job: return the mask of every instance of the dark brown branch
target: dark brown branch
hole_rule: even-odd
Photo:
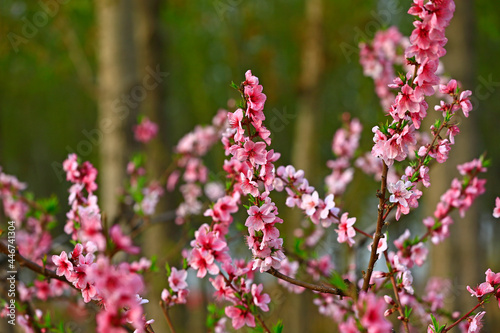
[[[351,296],[351,292],[348,290],[343,290],[336,288],[322,285],[318,285],[298,280],[283,274],[273,268],[269,268],[271,269],[266,272],[278,278],[288,282],[292,284],[306,288],[315,291],[342,296]],[[343,280],[351,287],[353,285],[348,281]]]
[[[379,193],[379,199],[378,216],[375,234],[373,240],[371,251],[370,259],[367,271],[365,273],[363,286],[362,290],[366,292],[369,288],[369,284],[373,270],[375,264],[378,259],[377,251],[379,242],[382,236],[382,230],[384,223],[384,205],[385,207],[387,180],[388,167],[383,161],[383,170],[381,182],[381,189]]]
[[[64,282],[68,282],[64,276],[58,276],[55,271],[50,270],[40,266],[37,264],[23,257],[19,252],[17,248],[15,250],[15,258],[17,263],[22,266],[26,267],[35,272],[43,275],[47,277],[56,279]],[[11,254],[7,245],[0,241],[0,252],[1,252],[7,255]]]

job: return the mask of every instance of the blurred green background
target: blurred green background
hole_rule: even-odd
[[[373,27],[397,25],[406,36],[412,31],[411,17],[405,13],[412,1],[243,0],[143,1],[155,8],[144,18],[137,18],[141,1],[128,1],[131,16],[130,27],[135,43],[128,48],[134,55],[130,72],[135,72],[139,80],[143,77],[145,46],[138,41],[143,22],[153,26],[152,51],[156,60],[146,66],[157,66],[168,75],[154,93],[159,97],[156,118],[161,127],[160,140],[164,155],[160,169],[168,165],[172,148],[180,138],[198,124],[208,124],[219,108],[228,108],[228,99],[239,98],[229,82],[241,83],[248,68],[258,77],[268,98],[266,105],[268,122],[282,114],[292,115],[272,135],[274,149],[282,153],[280,164],[286,165],[298,159],[293,147],[303,139],[298,121],[302,104],[314,114],[314,151],[305,152],[312,184],[322,190],[321,182],[328,172],[325,162],[332,158],[331,141],[334,132],[341,124],[342,113],[349,112],[364,124],[361,147],[370,150],[372,136],[371,128],[385,119],[374,91],[373,81],[363,76],[356,51],[358,42],[375,34]],[[98,43],[97,2],[80,0],[23,1],[1,0],[0,6],[0,164],[6,173],[16,175],[38,197],[57,195],[61,203],[60,220],[64,221],[68,183],[58,175],[57,166],[87,138],[83,132],[98,128],[98,86],[100,71],[98,56],[105,46]],[[454,281],[461,294],[466,295],[465,286],[482,282],[487,267],[500,272],[499,247],[494,236],[500,233],[500,223],[491,217],[495,197],[500,195],[500,132],[496,123],[500,117],[500,19],[500,4],[497,0],[467,1],[457,0],[457,15],[450,27],[448,55],[442,58],[448,74],[461,80],[478,98],[472,113],[457,145],[450,155],[453,161],[463,163],[485,152],[492,161],[488,174],[487,191],[476,205],[477,211],[470,214],[475,232],[469,236],[475,239],[470,250],[481,255],[476,280],[461,279],[457,269],[472,270],[465,259],[455,258],[451,270],[436,273],[459,279]],[[362,219],[366,214],[366,207],[377,186],[370,178],[357,173],[357,179],[346,194],[346,209]],[[318,76],[311,85],[304,83],[303,74],[309,70],[304,59],[310,40],[315,38],[319,54]],[[457,174],[453,166],[449,163],[434,178],[438,198]],[[98,145],[91,145],[82,157],[99,167],[104,163]],[[209,157],[209,166],[214,170],[220,167],[224,157],[219,145]],[[130,132],[138,111],[148,114],[140,105],[129,117],[124,130]],[[437,201],[429,200],[423,210],[432,211]],[[448,253],[454,253],[454,246],[468,247],[451,240]],[[417,223],[424,213],[416,213],[412,218]],[[311,310],[307,316],[317,319],[320,315]],[[429,264],[422,276],[433,269]],[[430,107],[430,117],[438,116]],[[130,157],[132,148],[123,153]],[[58,9],[49,13],[45,8]]]

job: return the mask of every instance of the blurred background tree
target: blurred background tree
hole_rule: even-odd
[[[296,163],[308,171],[307,176],[317,188],[329,171],[324,162],[331,158],[331,138],[345,111],[365,124],[361,145],[368,151],[371,145],[371,127],[384,119],[370,79],[363,77],[357,54],[357,42],[372,38],[378,26],[397,25],[406,36],[411,32],[411,16],[404,14],[411,1],[381,0],[360,1],[280,0],[273,1],[215,0],[206,1],[116,0],[101,1],[57,0],[25,1],[20,0],[2,0],[0,6],[0,66],[3,79],[0,83],[0,164],[5,172],[17,175],[38,196],[58,195],[61,203],[61,229],[65,219],[67,187],[60,164],[72,151],[99,167],[100,201],[109,217],[118,217],[120,209],[112,199],[122,182],[127,160],[140,147],[131,143],[131,128],[141,112],[160,124],[160,136],[148,149],[148,173],[158,177],[171,160],[172,146],[197,124],[208,123],[218,109],[228,107],[228,100],[238,97],[229,86],[230,81],[240,82],[247,68],[259,77],[268,98],[266,105],[267,126],[272,130],[273,147],[282,154],[280,164]],[[457,0],[457,16],[450,27],[448,55],[442,58],[448,73],[460,79],[476,96],[473,113],[460,137],[463,150],[452,149],[451,158],[460,164],[486,151],[493,162],[488,173],[487,192],[468,216],[468,222],[456,221],[456,239],[437,248],[433,263],[422,270],[421,276],[440,267],[439,275],[452,278],[457,292],[453,308],[459,307],[468,296],[464,286],[478,284],[486,267],[500,271],[499,246],[493,239],[500,231],[500,224],[491,217],[494,199],[500,186],[500,134],[495,121],[500,117],[500,66],[496,58],[500,51],[499,3],[494,0],[475,1]],[[307,296],[307,302],[298,303],[299,297],[292,297],[267,280],[277,302],[269,318],[283,317],[287,332],[298,332],[314,326],[314,332],[330,322],[319,315]],[[364,225],[370,225],[376,184],[363,174],[355,174],[356,179],[346,194],[346,208]],[[159,253],[160,265],[167,259],[176,261],[177,255],[165,259],[162,255],[177,235],[174,226],[162,224],[143,236],[149,253]],[[173,313],[179,331],[199,331],[204,319],[204,309],[196,313],[196,320],[180,309]],[[156,69],[169,74],[142,98],[138,95],[145,76]],[[437,188],[445,189],[456,172],[450,163],[432,178]],[[148,278],[152,286],[150,310],[154,312],[163,282],[160,274]],[[209,157],[209,168],[219,170],[224,157],[221,149],[216,148]],[[124,115],[122,120],[111,120],[111,125],[117,129],[115,142],[103,128],[103,119]],[[166,211],[175,207],[176,198],[166,195],[160,207]],[[422,210],[433,211],[437,200],[430,198]],[[416,226],[424,215],[418,210],[410,218]],[[452,253],[454,262],[444,262],[439,253]],[[164,331],[161,315],[154,314],[160,332]],[[105,133],[102,141],[96,140],[96,128]],[[345,264],[343,258],[335,258],[338,268]],[[287,310],[280,310],[278,303],[288,303]],[[116,111],[128,105],[128,114]],[[304,318],[293,308],[308,312]],[[128,103],[123,96],[137,99]],[[443,192],[436,190],[434,198]]]

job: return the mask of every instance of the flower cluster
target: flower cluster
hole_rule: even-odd
[[[126,332],[121,326],[129,321],[137,330],[137,332],[142,332],[146,324],[143,315],[142,304],[148,301],[140,299],[139,294],[144,291],[144,283],[137,271],[149,268],[150,263],[146,261],[129,264],[124,262],[117,266],[111,265],[108,257],[100,256],[95,261],[95,253],[97,249],[92,241],[85,244],[78,243],[72,252],[68,254],[63,250],[60,255],[52,255],[52,261],[56,268],[56,275],[65,277],[68,282],[72,283],[75,288],[81,291],[85,303],[93,301],[103,304],[104,310],[97,315],[98,332],[108,332],[112,330],[119,332]]]
[[[288,195],[286,201],[286,205],[292,208],[297,207],[304,211],[305,215],[309,217],[314,224],[321,224],[324,228],[328,227],[333,223],[338,223],[339,219],[338,216],[340,209],[335,207],[334,194],[328,194],[324,200],[320,198],[318,193],[313,186],[310,186],[308,181],[304,176],[303,170],[296,171],[292,165],[278,167],[276,174],[275,189],[281,192],[284,188]]]
[[[265,312],[269,311],[270,296],[263,292],[263,285],[253,283],[251,279],[246,279],[243,277],[250,272],[250,266],[246,265],[244,261],[238,261],[235,266],[229,262],[222,263],[222,269],[218,275],[214,278],[209,279],[216,291],[214,295],[217,300],[224,300],[229,301],[231,305],[225,307],[225,315],[231,319],[234,329],[239,329],[244,326],[255,327],[255,308]]]
[[[252,75],[251,71],[247,71],[245,75],[245,81],[240,85],[239,90],[244,100],[244,105],[232,113],[228,113],[229,127],[222,137],[226,155],[230,155],[231,159],[224,162],[224,169],[233,184],[233,194],[250,195],[252,205],[248,210],[249,216],[245,224],[248,228],[249,235],[247,239],[247,243],[254,257],[254,267],[267,272],[271,267],[279,269],[281,261],[285,258],[282,247],[283,241],[279,236],[279,230],[275,227],[275,223],[282,223],[275,205],[268,194],[274,189],[275,178],[274,164],[281,155],[271,150],[267,150],[267,146],[271,144],[270,132],[264,125],[265,116],[263,111],[266,99],[266,95],[262,93],[263,88],[257,77]]]
[[[350,165],[350,161],[353,157],[357,148],[358,148],[362,129],[362,125],[358,119],[349,120],[349,113],[343,115],[345,126],[337,130],[332,141],[332,150],[337,157],[337,160],[328,160],[327,165],[333,172],[325,178],[325,182],[330,193],[337,197],[343,194],[348,184],[353,180],[354,170]]]
[[[410,146],[416,143],[414,131],[420,128],[421,121],[426,116],[428,107],[425,97],[435,94],[434,86],[440,84],[440,78],[436,75],[439,64],[439,58],[445,54],[444,46],[448,40],[444,37],[444,31],[453,15],[455,7],[453,0],[444,0],[432,2],[415,1],[408,12],[418,18],[414,23],[414,29],[410,38],[410,45],[406,48],[405,56],[410,67],[406,75],[396,78],[390,87],[400,89],[400,90],[389,110],[394,122],[388,126],[374,127],[374,146],[371,153],[375,156],[382,158],[387,165],[392,165],[394,160],[401,161],[407,158]],[[436,138],[443,127],[447,127],[453,137],[457,132],[456,126],[448,124],[456,109],[462,108],[466,117],[472,108],[469,98],[471,91],[465,91],[458,96],[456,89],[452,89],[456,81],[452,80],[448,85],[440,87],[441,93],[448,93],[453,96],[453,103],[441,102],[441,106],[435,108],[445,112],[443,126],[432,128]],[[435,158],[440,163],[444,162],[447,158],[451,143],[448,139],[437,139],[430,144],[419,149],[419,156],[424,158],[428,155]]]
[[[162,291],[161,296],[162,301],[165,302],[165,306],[170,307],[176,304],[184,304],[187,302],[187,298],[186,298],[189,293],[188,286],[186,281],[187,275],[187,271],[182,269],[183,270],[177,270],[174,266],[170,271],[168,275],[169,288]]]
[[[151,140],[157,135],[158,129],[158,125],[155,123],[151,121],[147,117],[143,117],[138,125],[135,125],[133,129],[135,138],[138,142],[147,143]]]
[[[70,154],[67,159],[63,163],[63,169],[66,173],[66,179],[74,184],[69,188],[70,195],[68,201],[71,207],[69,212],[66,215],[68,219],[64,229],[66,233],[71,235],[73,240],[79,240],[84,243],[90,241],[94,243],[100,251],[106,249],[106,240],[102,232],[102,228],[100,210],[97,201],[97,196],[93,194],[97,189],[96,179],[97,175],[97,171],[88,160],[79,165],[76,154]],[[84,191],[86,189],[87,196]]]
[[[15,221],[17,226],[20,227],[22,222],[24,221],[29,208],[27,203],[21,199],[21,193],[27,186],[26,184],[21,182],[14,176],[8,175],[2,172],[1,166],[0,169],[0,198],[2,199],[4,211],[7,217]]]
[[[462,218],[478,196],[485,192],[485,187],[486,180],[477,177],[479,173],[483,173],[487,171],[483,159],[474,159],[473,161],[457,166],[460,173],[465,178],[461,181],[456,178],[452,179],[451,187],[442,195],[434,213],[434,217],[428,217],[423,220],[424,225],[428,228],[428,232],[434,244],[438,244],[449,236],[449,226],[454,222],[450,214],[453,209],[458,209]]]
[[[208,171],[201,158],[206,155],[210,148],[220,140],[223,132],[227,129],[227,111],[220,109],[214,118],[211,126],[198,126],[191,132],[185,135],[178,143],[175,149],[177,156],[175,162],[176,169],[169,175],[167,182],[167,191],[173,191],[181,176],[181,170],[183,170],[182,178],[185,184],[181,185],[180,189],[183,196],[183,201],[178,207],[176,211],[176,224],[183,224],[190,215],[195,215],[200,213],[203,205],[199,199],[202,195],[202,185],[205,184],[205,189],[210,199],[214,201],[223,195],[220,190],[220,186],[213,182],[207,183],[208,177]]]
[[[374,79],[376,95],[380,98],[381,104],[384,110],[389,109],[395,97],[387,85],[391,83],[395,76],[394,66],[397,65],[409,67],[405,64],[404,51],[409,45],[409,40],[400,33],[396,27],[393,26],[383,31],[377,31],[371,43],[365,42],[360,43],[360,63],[363,68],[364,75]],[[410,68],[404,68],[407,70]]]

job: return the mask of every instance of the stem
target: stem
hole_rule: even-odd
[[[175,333],[175,330],[173,326],[172,322],[168,313],[168,309],[166,305],[162,300],[159,303],[161,308],[167,321],[167,323],[171,332],[174,333]]]
[[[469,317],[471,313],[484,304],[485,300],[484,298],[483,300],[477,304],[477,305],[464,315],[456,321],[451,325],[443,330],[443,333],[447,332],[457,325],[462,321]]]
[[[402,308],[397,285],[394,275],[394,272],[391,266],[390,267],[390,262],[388,257],[387,250],[383,252],[389,268],[390,279],[392,284],[396,302],[398,311],[402,319],[400,320],[403,322],[404,328],[406,333],[409,333],[408,319],[405,315]]]
[[[17,248],[15,250],[15,255],[16,261],[20,266],[24,266],[35,272],[50,278],[53,278],[64,282],[69,283],[64,276],[58,276],[55,271],[50,270],[40,266],[37,264],[23,257],[19,252]],[[0,241],[0,252],[1,252],[7,255],[11,254],[7,245]]]
[[[264,321],[263,320],[260,315],[256,314],[258,315],[255,316],[262,327],[266,333],[271,333],[271,332],[267,326],[266,326]]]
[[[373,236],[362,230],[354,226],[353,225],[354,230],[363,235],[367,237],[368,238],[373,239]]]
[[[298,286],[304,287],[304,288],[323,293],[332,294],[342,296],[351,296],[351,293],[337,288],[314,284],[298,280],[283,274],[273,268],[269,268],[271,269],[266,272],[278,278]],[[349,287],[354,286],[348,281],[343,280],[348,284]]]
[[[375,264],[378,259],[377,251],[379,242],[382,235],[382,228],[384,224],[384,208],[386,199],[387,175],[388,171],[388,167],[384,161],[383,164],[383,171],[381,179],[381,189],[379,195],[379,199],[378,216],[375,235],[374,235],[370,258],[369,264],[364,278],[364,281],[362,290],[366,292],[370,286],[369,284],[373,270]]]

